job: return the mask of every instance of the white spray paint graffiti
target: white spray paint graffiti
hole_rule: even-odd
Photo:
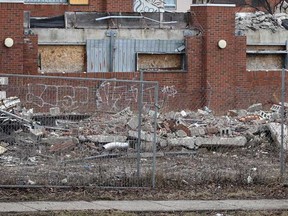
[[[119,104],[123,103],[129,105],[134,101],[135,102],[137,101],[138,93],[138,89],[135,85],[129,86],[118,86],[116,82],[111,82],[105,81],[100,84],[96,91],[96,105],[98,109],[110,109],[114,111],[117,111],[121,109],[120,107],[121,105]]]
[[[162,93],[167,95],[169,97],[176,97],[174,96],[178,93],[174,85],[172,86],[165,86],[161,89]]]
[[[89,100],[89,88],[85,87],[79,87],[60,85],[56,85],[34,84],[28,84],[28,92],[26,95],[26,102],[31,103],[36,106],[41,107],[47,106],[50,107],[60,107],[66,110],[69,109],[77,109],[78,106],[88,104]]]
[[[123,85],[119,86],[116,82],[111,82],[105,81],[99,85],[96,91],[96,103],[97,109],[116,111],[118,111],[128,106],[135,105],[138,101],[138,91],[139,85]],[[144,84],[143,93],[143,110],[149,110],[154,108],[155,102],[155,87],[153,86],[145,87]],[[160,89],[160,93],[158,101],[158,105],[159,103],[162,108],[168,100],[168,98],[174,97],[177,93],[175,86],[165,86]]]
[[[134,0],[134,12],[164,12],[164,2],[161,0]]]

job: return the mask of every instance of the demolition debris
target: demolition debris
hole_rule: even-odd
[[[154,115],[150,115],[151,110],[142,116],[143,121],[139,124],[137,115],[128,107],[116,114],[106,113],[97,114],[92,116],[86,114],[82,116],[78,113],[74,119],[69,115],[65,115],[57,108],[48,114],[33,113],[33,109],[28,110],[22,107],[18,97],[3,99],[0,105],[1,116],[0,121],[1,132],[0,145],[0,162],[4,166],[13,166],[21,164],[35,165],[41,161],[45,161],[51,159],[60,158],[63,162],[84,159],[101,158],[110,155],[121,155],[137,153],[139,147],[142,152],[152,152],[155,139],[157,151],[163,153],[177,150],[196,151],[202,148],[243,148],[253,144],[253,142],[261,143],[261,139],[268,136],[271,141],[270,145],[275,145],[279,147],[281,142],[280,105],[274,104],[268,111],[264,111],[261,103],[253,104],[245,110],[229,110],[225,116],[214,116],[212,111],[206,107],[195,111],[184,110],[177,112],[159,113],[156,124],[157,131],[154,131]],[[284,149],[288,149],[287,128],[285,125],[284,130]],[[138,143],[139,133],[142,140]]]
[[[288,29],[288,15],[287,13],[283,13],[267,14],[263,12],[259,11],[255,13],[237,13],[236,16],[236,26],[237,30],[244,31],[249,29],[255,31],[261,29],[267,29],[273,31],[271,32],[275,32],[280,29]]]

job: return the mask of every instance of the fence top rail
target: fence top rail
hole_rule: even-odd
[[[31,78],[36,79],[34,78],[49,79],[56,79],[69,80],[94,81],[102,81],[117,82],[121,82],[126,83],[130,82],[137,83],[158,85],[158,82],[156,81],[150,81],[132,80],[126,80],[114,78],[109,79],[105,78],[92,78],[74,77],[70,77],[52,76],[35,75],[31,75],[13,74],[0,74],[0,77],[14,77],[27,78]]]

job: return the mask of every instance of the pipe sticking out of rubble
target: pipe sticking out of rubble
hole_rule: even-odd
[[[165,22],[156,20],[148,17],[142,16],[107,16],[103,17],[97,18],[94,20],[99,21],[110,19],[144,19],[148,20],[161,24],[175,24],[178,22],[176,21],[171,21]]]
[[[119,142],[110,142],[112,143],[108,143],[103,146],[104,149],[107,150],[112,150],[118,148],[123,149],[127,149],[129,147],[129,143]]]

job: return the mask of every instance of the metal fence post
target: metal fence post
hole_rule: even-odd
[[[158,82],[155,86],[154,99],[155,104],[154,105],[155,109],[154,118],[154,128],[153,145],[153,157],[152,174],[152,187],[155,188],[156,186],[156,152],[157,134],[157,119],[159,106],[158,103],[158,97],[159,85]]]
[[[282,80],[281,97],[281,138],[280,161],[280,175],[282,179],[283,177],[285,168],[284,159],[285,159],[284,156],[284,120],[285,122],[284,116],[284,109],[285,91],[285,70],[286,69],[282,68],[282,77],[281,75]]]
[[[143,99],[143,72],[144,71],[140,70],[140,81],[141,81],[139,85],[138,100],[138,132],[137,149],[137,176],[138,180],[140,176],[140,172],[141,154],[141,148],[140,150],[141,144],[141,129],[142,117]]]

